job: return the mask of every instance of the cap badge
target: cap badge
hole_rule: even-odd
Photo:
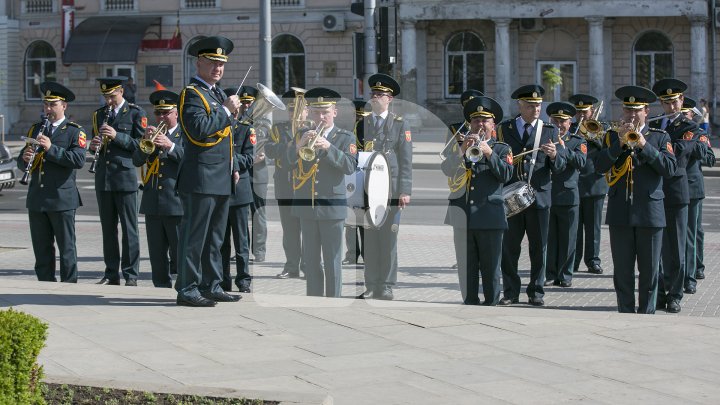
[[[218,48],[217,47],[216,52],[218,55],[222,55],[223,54],[223,50],[222,48]]]
[[[162,99],[159,101],[159,105],[165,105],[165,101],[166,100]]]
[[[247,91],[246,93],[245,91],[243,94],[243,97],[247,97],[248,95]]]
[[[375,86],[378,87],[382,86],[382,83],[380,82],[376,82]]]
[[[673,94],[672,93],[672,88],[671,90],[670,88],[666,90],[666,93],[669,95]]]
[[[318,97],[317,99],[318,103],[322,103],[324,100],[324,98],[322,97]]]
[[[558,111],[558,114],[563,115],[565,114],[564,109],[563,111],[562,109]]]
[[[102,91],[103,90],[106,90],[107,88],[106,84],[103,83],[101,86]]]
[[[478,106],[477,109],[478,112],[483,112],[484,109],[483,106]]]
[[[580,106],[584,106],[584,102],[583,101],[579,101],[578,105]]]
[[[630,96],[628,99],[628,100],[630,103],[634,103],[635,101],[636,100],[634,96]]]
[[[51,94],[51,90],[47,90],[45,94],[46,96],[50,96]]]
[[[537,92],[533,92],[532,95],[533,98],[537,98],[538,97],[538,93]]]

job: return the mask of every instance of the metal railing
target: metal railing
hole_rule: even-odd
[[[135,0],[104,0],[104,10],[109,11],[128,11],[135,10]]]
[[[53,0],[25,0],[22,5],[22,9],[24,13],[29,14],[45,14],[53,12]]]
[[[291,8],[304,7],[305,5],[305,0],[271,0],[271,7],[284,7]]]
[[[183,0],[183,8],[191,9],[217,8],[217,0]]]

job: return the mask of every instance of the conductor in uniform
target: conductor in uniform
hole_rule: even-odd
[[[354,173],[357,166],[357,149],[352,132],[336,127],[334,121],[338,111],[336,105],[341,96],[336,92],[326,88],[314,88],[307,91],[305,95],[310,109],[310,117],[318,126],[307,131],[297,140],[295,149],[288,149],[288,159],[296,168],[294,174],[294,186],[293,213],[300,218],[302,237],[302,259],[305,265],[307,296],[341,297],[342,275],[341,270],[343,231],[347,210],[345,183],[345,176]]]
[[[132,156],[145,132],[147,125],[147,119],[144,109],[125,100],[123,96],[123,84],[126,80],[124,76],[97,78],[106,104],[94,112],[92,118],[94,136],[91,145],[91,149],[101,148],[95,174],[95,187],[102,230],[103,254],[106,268],[104,276],[97,284],[119,285],[121,270],[126,286],[136,286],[139,273],[138,197],[138,180]],[[118,239],[118,221],[122,230],[122,257]]]
[[[564,156],[566,163],[564,170],[551,172],[551,202],[547,257],[547,273],[544,285],[554,285],[566,288],[572,286],[580,198],[579,197],[578,181],[580,170],[585,166],[587,155],[587,148],[586,141],[581,137],[569,131],[572,117],[576,114],[575,106],[565,102],[554,102],[547,106],[546,111],[553,125],[557,126],[561,152]]]
[[[467,305],[479,305],[479,283],[481,274],[484,299],[483,305],[495,306],[500,301],[500,284],[501,272],[500,263],[503,234],[507,228],[502,191],[504,183],[510,180],[513,171],[512,152],[508,145],[494,140],[495,120],[502,120],[503,113],[499,104],[493,98],[478,96],[469,101],[464,108],[465,121],[469,123],[468,133],[461,146],[452,151],[440,166],[447,177],[456,178],[458,193],[457,198],[451,199],[447,219],[454,228],[455,232],[462,232],[465,236],[465,240],[461,241],[455,236],[455,248],[466,252],[466,263],[457,267],[466,269],[465,280],[461,280],[463,303]],[[465,256],[458,255],[459,260]]]
[[[579,222],[577,232],[576,250],[574,268],[574,273],[578,272],[583,259],[589,273],[596,274],[603,274],[600,252],[602,214],[608,187],[604,174],[596,172],[593,161],[594,157],[602,148],[602,144],[605,132],[610,128],[607,124],[601,123],[602,127],[598,133],[589,133],[583,125],[577,126],[597,115],[594,104],[598,103],[598,99],[590,95],[584,94],[576,94],[569,97],[569,102],[573,104],[576,110],[576,120],[570,128],[570,132],[585,137],[587,145],[587,156],[586,163],[580,171],[578,185],[580,199],[579,210]]]
[[[237,95],[228,96],[215,84],[222,79],[225,64],[234,44],[227,38],[216,36],[202,39],[191,45],[188,51],[191,56],[197,56],[196,64],[197,74],[181,92],[179,106],[180,124],[186,136],[185,154],[179,170],[177,186],[183,205],[183,216],[180,226],[180,239],[178,249],[178,277],[174,288],[178,291],[177,304],[185,306],[210,307],[219,302],[231,302],[240,300],[240,296],[227,294],[220,288],[223,276],[220,249],[224,239],[227,223],[230,196],[239,178],[232,154],[233,112],[241,106]]]
[[[507,305],[518,303],[521,285],[521,281],[518,271],[518,263],[521,251],[521,244],[526,232],[528,237],[531,269],[530,279],[526,291],[531,305],[538,306],[544,305],[544,285],[550,209],[551,201],[551,172],[558,172],[564,170],[566,162],[564,154],[559,153],[555,144],[558,140],[558,131],[556,127],[539,119],[544,88],[539,85],[526,85],[515,90],[511,97],[517,100],[520,114],[500,124],[498,130],[498,141],[505,142],[512,148],[515,166],[513,176],[506,186],[519,181],[528,182],[535,191],[535,202],[521,212],[508,218],[508,228],[505,233],[503,243],[502,267],[504,296],[498,304]],[[524,152],[529,152],[520,158],[516,156]]]
[[[670,138],[665,131],[649,127],[646,123],[648,105],[658,99],[651,90],[637,86],[625,86],[616,90],[615,95],[623,103],[623,116],[621,124],[607,133],[604,142],[604,149],[596,155],[595,166],[599,173],[609,172],[607,176],[609,186],[606,222],[609,226],[610,244],[614,270],[613,278],[619,312],[655,314],[658,276],[661,252],[663,229],[666,224],[663,202],[663,178],[670,178],[676,170],[676,162]],[[639,308],[635,308],[635,265],[637,261],[639,274]]]
[[[68,120],[65,115],[68,103],[75,99],[74,93],[57,82],[42,82],[40,86],[46,118],[45,122],[32,125],[26,136],[37,141],[37,145],[29,143],[22,149],[17,159],[17,167],[21,170],[29,170],[30,176],[26,205],[28,212],[31,240],[35,257],[34,269],[39,281],[56,281],[56,261],[54,244],[57,243],[60,260],[60,281],[76,283],[78,278],[75,227],[75,211],[82,203],[76,184],[76,170],[82,168],[85,162],[86,135],[79,125]]]
[[[408,125],[401,117],[389,111],[393,98],[400,94],[400,86],[391,76],[379,73],[370,76],[368,83],[371,90],[371,101],[372,113],[365,118],[363,123],[366,152],[379,152],[385,155],[391,170],[391,206],[386,220],[379,229],[366,228],[364,238],[364,267],[365,290],[358,298],[364,299],[371,298],[386,300],[394,299],[392,288],[397,281],[397,236],[400,211],[409,205],[412,191],[412,135]]]
[[[177,250],[180,220],[183,214],[182,204],[176,188],[177,171],[184,154],[184,136],[179,126],[177,105],[179,101],[179,95],[166,89],[151,93],[149,99],[154,108],[154,113],[158,126],[162,125],[166,128],[160,131],[154,126],[148,126],[146,134],[139,147],[133,154],[133,162],[136,167],[144,167],[142,195],[140,213],[144,214],[153,285],[157,287],[172,288],[172,274],[177,274]]]

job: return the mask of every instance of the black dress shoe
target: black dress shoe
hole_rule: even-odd
[[[544,301],[542,298],[534,297],[530,297],[529,300],[529,304],[535,306],[542,306],[544,305]]]
[[[517,298],[512,298],[514,299],[508,298],[503,298],[499,301],[498,305],[506,305],[517,304],[519,303],[519,299]]]
[[[203,298],[217,302],[236,302],[240,300],[242,296],[236,295],[231,295],[221,291],[220,292],[208,293],[200,293]]]
[[[374,297],[377,299],[382,300],[393,300],[394,296],[391,288],[387,287],[386,287]]]
[[[129,279],[125,281],[125,286],[137,286],[137,280],[135,279]]]
[[[372,290],[369,289],[364,292],[356,297],[358,299],[370,299],[375,298],[375,295],[373,290]]]
[[[240,293],[251,293],[251,288],[248,286],[244,285],[242,286],[238,286],[238,289]]]
[[[555,280],[549,279],[545,281],[543,285],[546,286],[550,286],[554,284],[555,284]]]
[[[696,272],[695,278],[698,280],[705,279],[704,271],[700,271]]]
[[[559,287],[567,288],[572,287],[572,282],[570,281],[561,281],[559,285],[561,286]]]
[[[692,286],[688,286],[684,288],[684,293],[689,294],[695,294],[697,290],[696,287]]]
[[[603,269],[602,268],[599,264],[596,264],[588,268],[588,272],[594,274],[601,274],[603,273]]]
[[[656,300],[656,309],[665,309],[667,305],[667,300],[665,296],[659,296],[659,294]]]
[[[200,307],[212,307],[216,306],[216,302],[212,300],[207,299],[201,296],[191,296],[193,297],[182,296],[178,295],[176,302],[178,306]]]
[[[672,300],[668,302],[666,311],[669,313],[678,313],[681,311],[681,307],[678,301],[676,300]]]
[[[120,285],[120,283],[119,279],[115,280],[112,280],[106,277],[103,277],[100,281],[95,284],[102,285]]]
[[[280,279],[299,278],[300,278],[300,275],[298,274],[291,273],[284,271],[283,272],[276,275],[276,278]]]

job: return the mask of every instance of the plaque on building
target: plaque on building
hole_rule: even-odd
[[[155,87],[156,85],[155,80],[159,83],[168,88],[173,88],[173,65],[169,64],[164,64],[160,65],[147,65],[145,71],[145,87]]]

